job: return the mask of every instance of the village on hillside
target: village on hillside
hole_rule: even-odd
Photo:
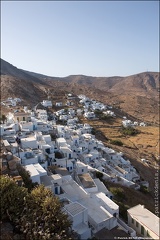
[[[54,193],[64,205],[64,210],[72,221],[72,228],[78,235],[80,239],[88,239],[94,236],[98,236],[101,231],[106,230],[109,238],[113,230],[116,237],[120,237],[114,230],[121,229],[122,238],[144,239],[159,239],[159,218],[142,205],[137,205],[127,210],[128,222],[126,223],[119,215],[119,206],[113,200],[114,196],[106,187],[101,179],[139,190],[141,186],[148,188],[149,186],[147,179],[142,179],[136,169],[131,163],[129,159],[124,158],[123,152],[118,152],[111,148],[105,146],[102,141],[96,139],[93,129],[89,124],[80,122],[79,118],[83,116],[86,119],[93,120],[97,118],[96,112],[102,112],[104,117],[117,118],[111,106],[107,106],[102,103],[95,100],[91,99],[84,95],[76,95],[69,93],[66,97],[66,102],[55,102],[56,111],[50,111],[54,105],[50,99],[42,101],[31,109],[21,104],[24,108],[18,111],[16,107],[22,100],[18,98],[14,99],[10,98],[1,103],[5,106],[12,106],[13,112],[9,112],[0,127],[1,129],[0,133],[2,141],[1,146],[3,150],[1,161],[1,171],[3,175],[8,174],[8,169],[11,176],[18,182],[22,182],[17,169],[17,164],[19,164],[29,172],[32,182],[42,184]],[[128,119],[124,116],[122,120],[122,126],[125,127],[139,126],[144,127],[147,125],[143,122],[134,122]]]

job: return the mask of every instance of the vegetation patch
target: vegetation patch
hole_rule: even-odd
[[[126,135],[133,136],[140,133],[140,131],[132,127],[125,127],[127,128],[123,127],[120,129],[120,131],[121,133],[126,136]]]
[[[115,196],[113,196],[113,200],[118,206],[119,204],[119,212],[122,219],[126,221],[127,219],[127,210],[130,208],[135,206],[139,204],[143,205],[149,210],[154,213],[154,200],[150,192],[147,193],[140,190],[138,191],[134,189],[115,183],[111,182],[107,180],[103,180],[104,185],[105,185],[110,192]]]
[[[114,145],[121,146],[123,146],[123,142],[120,140],[110,140],[110,143]]]
[[[122,202],[125,198],[126,199],[124,190],[120,187],[110,187],[110,190],[114,196],[115,200]]]
[[[99,178],[102,182],[103,177],[103,173],[96,171],[96,178]]]
[[[148,194],[149,192],[148,188],[142,185],[141,184],[139,191],[143,193]]]

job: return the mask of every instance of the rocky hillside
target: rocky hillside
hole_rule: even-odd
[[[159,72],[146,72],[124,77],[117,76],[111,77],[96,77],[80,75],[73,75],[63,78],[51,77],[19,69],[7,62],[1,59],[1,98],[4,99],[15,96],[23,99],[30,104],[41,101],[47,97],[47,89],[50,89],[51,97],[65,95],[65,93],[70,92],[77,94],[86,94],[90,97],[102,101],[107,104],[113,105],[117,108],[121,109],[139,119],[154,123],[158,123],[159,111],[158,113],[159,103]]]

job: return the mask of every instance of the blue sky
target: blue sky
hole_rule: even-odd
[[[126,76],[146,71],[159,71],[159,1],[62,1],[1,1],[1,58],[19,68],[56,77],[64,77],[69,75],[80,74],[92,76]]]

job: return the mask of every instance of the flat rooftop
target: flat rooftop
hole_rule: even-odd
[[[80,199],[79,201],[82,205],[88,209],[88,214],[91,219],[97,224],[99,224],[108,219],[112,218],[113,216],[103,207],[94,199],[92,198],[82,198],[84,199]]]
[[[115,166],[114,168],[121,173],[123,174],[127,173],[125,172],[127,171],[122,168],[118,166]]]
[[[38,163],[32,165],[36,168],[36,170],[42,175],[47,175],[47,171]]]
[[[39,175],[38,171],[36,169],[33,164],[30,164],[25,166],[26,171],[29,171],[31,177]]]
[[[70,215],[74,216],[84,211],[85,209],[86,211],[86,208],[77,202],[73,202],[75,203],[71,203],[64,206],[64,207]]]
[[[36,140],[35,136],[31,136],[33,135],[29,136],[25,138],[21,138],[21,141],[36,141]]]
[[[61,180],[61,176],[57,174],[53,174],[49,176],[47,175],[40,176],[41,184],[46,185],[44,186],[48,186],[52,185],[57,182],[61,183],[62,181]]]
[[[56,141],[60,143],[66,143],[66,142],[65,138],[57,138]]]
[[[107,205],[110,209],[114,210],[118,210],[119,208],[119,206],[115,203],[103,193],[101,192],[94,195],[100,200],[100,205],[104,206]]]
[[[85,198],[89,197],[89,193],[88,195],[87,192],[81,187],[73,180],[69,180],[71,181],[62,184],[61,186],[65,194],[65,197],[72,201],[73,202],[78,201],[79,203],[79,199]]]
[[[89,188],[96,187],[96,186],[92,178],[89,173],[84,173],[86,174],[79,174],[78,176],[84,188]]]
[[[69,171],[65,168],[56,168],[55,171],[56,173],[62,176],[65,176],[70,175]]]

